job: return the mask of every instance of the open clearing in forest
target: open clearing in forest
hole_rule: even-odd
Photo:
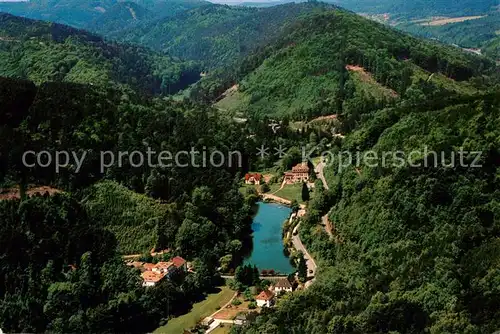
[[[421,23],[420,24],[420,25],[425,26],[440,26],[452,23],[456,23],[483,18],[486,16],[463,16],[465,17],[445,18],[441,17],[437,18],[432,18],[425,22]]]
[[[376,98],[394,98],[398,96],[397,92],[377,82],[371,73],[366,71],[363,67],[356,65],[346,65],[347,70],[354,74],[354,76],[356,87],[360,91],[366,96],[370,95]]]
[[[61,193],[63,191],[47,186],[39,186],[37,187],[33,187],[26,190],[26,195],[29,197],[36,195],[43,195],[47,193],[51,196],[57,193]],[[20,199],[20,191],[18,187],[6,189],[0,189],[0,200],[5,200]]]

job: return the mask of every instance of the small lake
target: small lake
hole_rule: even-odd
[[[259,271],[273,269],[277,272],[288,274],[294,272],[295,268],[290,264],[290,260],[283,252],[284,249],[282,237],[282,229],[285,221],[289,218],[291,211],[289,207],[273,203],[257,202],[258,210],[253,219],[252,227],[253,231],[253,247],[251,255],[245,261],[245,263],[256,265]]]

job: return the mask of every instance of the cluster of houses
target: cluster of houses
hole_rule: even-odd
[[[297,183],[308,182],[310,169],[307,163],[303,162],[298,164],[292,168],[292,170],[284,173],[284,182],[287,184],[293,184]],[[263,178],[262,174],[258,173],[247,173],[245,176],[245,184],[256,185],[260,185]]]
[[[278,280],[275,284],[270,286],[267,290],[263,290],[255,299],[258,307],[272,307],[275,303],[276,299],[276,295],[281,292],[292,292],[293,288],[291,284],[288,279],[284,278]]]
[[[143,286],[148,287],[155,286],[159,282],[165,278],[169,278],[173,273],[180,271],[187,272],[188,268],[186,260],[179,256],[177,256],[166,262],[159,262],[155,264],[151,263],[147,263],[134,261],[126,264],[141,270],[141,276],[143,280]]]

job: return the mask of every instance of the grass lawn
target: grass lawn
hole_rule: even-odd
[[[321,161],[322,157],[320,156],[316,157],[315,157],[311,159],[314,166],[316,167]]]
[[[291,201],[295,199],[296,200],[300,203],[303,203],[302,198],[302,183],[299,183],[295,184],[288,184],[284,186],[284,188],[274,193],[274,195],[287,199]],[[281,186],[276,187],[279,189],[280,187]]]
[[[231,330],[232,325],[230,324],[221,324],[221,325],[212,331],[211,333],[216,334],[229,334]]]
[[[195,325],[206,317],[214,313],[218,307],[222,307],[231,299],[234,294],[234,292],[226,286],[221,287],[219,292],[208,295],[204,301],[194,304],[190,312],[177,318],[172,319],[164,326],[157,329],[154,333],[159,333],[174,334],[183,333],[184,329],[188,329],[194,327]]]
[[[270,191],[267,193],[272,194],[279,190],[281,186],[281,183],[274,183],[269,185],[270,187]]]

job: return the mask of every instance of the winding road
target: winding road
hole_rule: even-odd
[[[325,166],[326,168],[326,162],[322,161],[315,166],[315,171],[318,178],[322,181],[323,185],[326,190],[329,190],[329,187],[323,173]],[[329,238],[333,238],[333,232],[332,225],[328,218],[328,214],[327,214],[322,217],[322,225],[324,226],[326,233],[331,237]]]
[[[318,178],[322,181],[323,185],[326,190],[329,190],[329,187],[325,178],[324,175],[323,171],[326,166],[326,164],[324,161],[320,161],[315,168],[315,171]]]
[[[317,266],[314,260],[314,259],[309,253],[306,248],[303,244],[298,233],[297,235],[293,235],[292,240],[295,249],[302,252],[306,261],[307,269],[307,273],[308,277],[311,276],[313,277],[312,280],[308,281],[310,285],[315,279],[316,272]],[[300,224],[300,222],[297,226],[297,228]],[[306,287],[308,286],[306,283]]]

